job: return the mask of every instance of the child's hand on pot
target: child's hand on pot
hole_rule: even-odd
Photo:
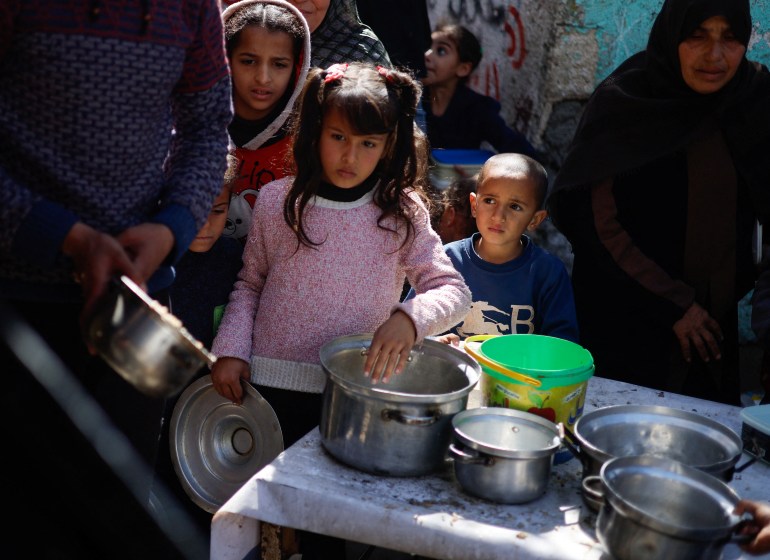
[[[743,530],[742,534],[754,535],[754,539],[740,547],[750,554],[758,555],[770,552],[770,503],[747,500],[741,500],[737,505],[735,511],[738,516],[747,513],[751,514],[753,518]]]
[[[395,312],[375,331],[364,366],[364,374],[371,377],[372,383],[382,382],[387,383],[393,374],[399,375],[405,367],[412,348],[416,340],[416,329],[411,319],[407,314],[400,310]]]
[[[212,368],[211,375],[214,388],[220,395],[238,405],[242,404],[243,390],[241,379],[249,382],[250,376],[249,364],[241,359],[230,357],[223,357],[217,359]]]

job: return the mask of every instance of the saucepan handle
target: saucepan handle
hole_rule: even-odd
[[[448,448],[451,456],[456,462],[464,464],[476,464],[486,466],[490,466],[490,457],[478,453],[474,451],[469,452],[451,442]]]
[[[584,464],[584,455],[578,447],[577,439],[568,427],[562,423],[562,432],[563,430],[562,444],[579,460]]]
[[[752,541],[756,537],[756,533],[749,533],[743,534],[741,533],[744,528],[754,523],[754,518],[746,512],[742,515],[740,520],[733,529],[733,533],[729,541],[729,542],[740,545],[746,544]]]
[[[381,412],[381,418],[385,421],[396,421],[402,424],[413,426],[428,426],[434,424],[440,419],[441,415],[440,411],[429,411],[429,415],[425,416],[416,416],[405,414],[401,411],[397,409],[383,409]]]
[[[604,505],[604,495],[601,489],[602,488],[601,477],[597,475],[589,475],[582,479],[582,488],[584,493],[597,502]]]

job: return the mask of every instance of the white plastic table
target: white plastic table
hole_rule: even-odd
[[[546,495],[530,503],[519,505],[501,505],[472,497],[464,493],[454,477],[451,463],[433,475],[409,478],[376,476],[348,467],[334,459],[322,447],[319,432],[316,428],[256,474],[223,505],[213,518],[210,551],[212,560],[258,558],[259,521],[338,537],[353,541],[444,560],[579,559],[607,559],[595,535],[596,516],[583,502],[581,496],[581,463],[575,459],[553,466]],[[724,424],[741,434],[740,408],[594,377],[589,380],[585,412],[610,405],[629,404],[659,405],[696,412]],[[770,465],[758,461],[735,476],[729,485],[742,497],[770,502]],[[724,548],[724,560],[759,557],[746,555],[733,543]],[[476,389],[469,399],[469,408],[480,405]],[[737,466],[751,458],[744,453]]]

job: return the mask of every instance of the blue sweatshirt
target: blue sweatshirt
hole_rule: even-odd
[[[473,236],[444,245],[445,250],[456,269],[461,273],[472,294],[471,310],[463,321],[449,331],[463,338],[474,335],[489,334],[499,335],[532,333],[557,337],[578,343],[578,330],[574,300],[569,275],[562,261],[538,247],[526,236],[522,236],[523,252],[519,257],[502,264],[495,264],[484,261],[474,250],[474,241],[480,234],[476,232]],[[413,289],[406,298],[414,297]]]

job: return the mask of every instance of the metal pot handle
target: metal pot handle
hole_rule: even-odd
[[[733,529],[733,533],[728,542],[740,545],[746,544],[752,541],[756,537],[756,533],[740,534],[743,529],[754,521],[754,517],[746,512],[743,515],[740,520]]]
[[[597,475],[589,475],[582,479],[582,488],[584,493],[597,502],[603,505],[605,501],[604,495],[601,489],[601,477]]]
[[[462,448],[451,442],[448,449],[450,454],[456,462],[466,464],[474,464],[486,466],[490,466],[494,461],[492,458],[482,455],[475,451],[467,452]]]
[[[586,466],[586,456],[579,448],[578,440],[568,427],[562,423],[561,425],[563,434],[561,442],[578,460],[580,460],[584,467]]]
[[[387,421],[393,420],[406,425],[413,426],[428,426],[437,422],[441,417],[441,412],[437,410],[431,411],[429,416],[416,416],[408,415],[397,409],[383,409],[381,412],[381,416],[382,420]]]

